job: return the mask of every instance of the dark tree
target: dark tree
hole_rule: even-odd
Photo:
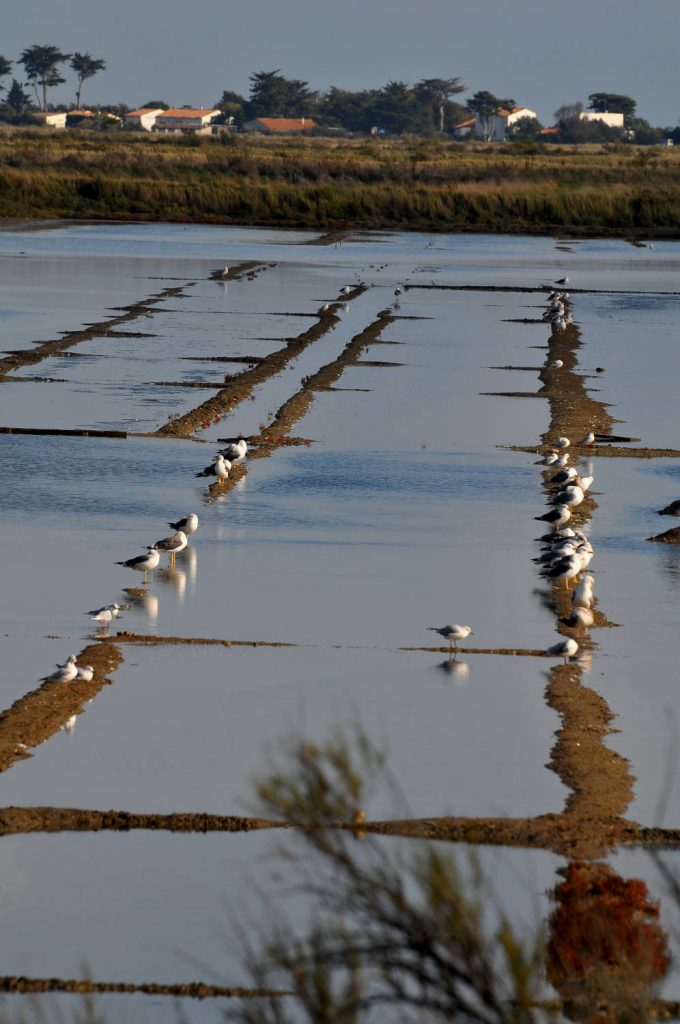
[[[599,92],[588,95],[589,109],[596,112],[614,112],[624,114],[625,119],[635,116],[636,105],[636,101],[626,95],[603,92]]]
[[[511,140],[516,141],[534,141],[538,132],[542,127],[537,118],[526,116],[520,118],[508,127],[508,134]]]
[[[247,103],[246,99],[235,91],[224,90],[221,99],[215,104],[223,113],[228,118],[232,118],[237,121],[242,121]]]
[[[416,86],[416,94],[427,102],[431,103],[433,109],[436,113],[438,130],[444,133],[445,115],[447,102],[452,96],[457,95],[465,91],[467,87],[462,83],[460,77],[449,79],[433,79],[421,80]]]
[[[11,109],[11,113],[15,115],[22,115],[30,106],[30,97],[25,91],[17,80],[13,79],[12,84],[8,91],[4,106]]]
[[[90,54],[83,54],[76,52],[71,57],[70,66],[77,76],[76,106],[80,109],[81,96],[82,88],[84,81],[92,77],[97,73],[106,68],[106,62],[102,59],[93,59]]]
[[[35,45],[23,50],[18,62],[24,65],[28,80],[33,86],[38,97],[38,84],[42,93],[42,110],[47,110],[47,99],[49,91],[54,86],[61,84],[66,80],[59,74],[58,65],[68,60],[70,55],[61,52],[58,47],[46,45]]]
[[[0,78],[7,76],[10,72],[12,67],[12,62],[0,55]]]
[[[568,122],[574,120],[578,120],[583,110],[583,104],[579,102],[571,104],[564,104],[555,111],[554,116],[557,123]]]
[[[160,109],[165,110],[170,109],[170,105],[165,102],[160,100],[151,100],[144,103],[141,109]]]
[[[405,132],[419,132],[431,129],[431,111],[428,107],[418,103],[415,91],[399,80],[387,83],[379,92],[373,110],[376,125],[391,134],[399,134]]]
[[[468,108],[475,113],[483,138],[488,142],[494,131],[496,118],[501,110],[512,110],[515,105],[515,99],[499,98],[487,91],[478,91],[467,103]]]
[[[356,92],[331,87],[321,100],[319,106],[319,117],[326,123],[341,127],[351,132],[368,132],[372,126],[376,124],[376,107],[379,101],[380,93],[376,90],[368,90]]]
[[[285,78],[278,69],[270,72],[257,72],[250,76],[251,88],[247,111],[248,116],[252,118],[263,117],[300,117],[310,114],[314,101],[314,97],[308,86],[307,82]]]

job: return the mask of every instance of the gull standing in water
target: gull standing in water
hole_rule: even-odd
[[[204,477],[215,476],[220,483],[228,478],[229,471],[231,468],[231,462],[227,461],[222,454],[217,454],[213,459],[212,463],[203,470],[195,474],[198,477]]]
[[[558,505],[541,516],[534,517],[535,520],[550,523],[556,529],[568,522],[571,517],[571,511],[569,507],[565,505]]]
[[[85,613],[94,621],[98,621],[102,628],[108,628],[111,621],[120,615],[122,608],[116,603]]]
[[[467,625],[450,624],[442,627],[428,627],[428,630],[436,632],[448,641],[451,650],[452,643],[457,651],[457,642],[464,640],[470,635],[473,634],[473,630]]]
[[[148,550],[146,554],[140,555],[124,561],[120,561],[115,563],[144,573],[144,584],[146,584],[148,571],[154,570],[158,567],[160,559],[160,552],[153,544]]]
[[[179,529],[173,536],[156,541],[148,550],[167,551],[170,555],[170,567],[175,568],[175,555],[185,549],[188,542],[186,534]]]
[[[188,536],[192,534],[198,529],[199,523],[198,517],[194,512],[181,518],[175,522],[168,522],[168,525],[177,531],[182,531]]]
[[[579,646],[577,642],[572,638],[568,638],[546,649],[543,653],[549,655],[553,655],[563,657],[566,665],[568,658],[572,657],[577,653]]]
[[[229,444],[226,448],[221,450],[221,454],[229,460],[236,462],[242,462],[246,455],[248,450],[247,440],[242,436],[240,436],[237,441]]]

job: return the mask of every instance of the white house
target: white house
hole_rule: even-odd
[[[147,131],[151,131],[155,124],[157,116],[165,111],[161,108],[152,108],[144,107],[128,112],[125,116],[125,126],[131,128],[139,128]]]
[[[624,125],[624,117],[623,113],[613,112],[605,112],[583,111],[579,116],[581,120],[589,122],[600,122],[610,127],[623,129]]]
[[[508,129],[518,121],[524,118],[537,119],[537,113],[529,108],[516,106],[509,110],[502,108],[488,118],[481,118],[477,116],[473,116],[456,125],[454,129],[455,137],[459,139],[468,138],[470,134],[488,141],[504,141],[508,136]]]
[[[160,111],[156,116],[152,131],[170,133],[184,133],[191,132],[201,134],[211,134],[211,125],[214,120],[221,116],[222,112],[218,109],[180,107]]]
[[[66,127],[67,112],[48,112],[36,111],[31,114],[32,119],[47,126],[62,129]]]

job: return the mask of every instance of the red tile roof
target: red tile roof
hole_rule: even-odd
[[[192,109],[188,108],[171,108],[159,112],[158,119],[166,118],[181,119],[193,119],[202,118],[209,115],[216,115],[221,113],[219,109],[201,108]]]
[[[279,131],[283,132],[313,129],[319,127],[314,120],[310,118],[271,118],[261,117],[255,120],[272,131]]]

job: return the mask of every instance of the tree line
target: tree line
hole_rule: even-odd
[[[514,109],[514,98],[499,97],[486,90],[477,91],[462,105],[457,98],[469,89],[459,77],[422,79],[413,85],[394,79],[381,88],[355,91],[332,86],[324,92],[312,90],[306,81],[285,77],[280,69],[251,73],[249,97],[225,89],[215,106],[221,110],[224,121],[237,126],[259,117],[312,118],[323,131],[454,136],[457,124],[475,115],[480,137],[490,139],[499,112]],[[61,71],[67,63],[76,76],[76,107],[80,106],[84,82],[106,68],[106,62],[87,53],[66,54],[54,45],[32,45],[22,52],[16,63],[23,66],[26,80],[23,84],[14,77],[0,110],[5,119],[20,119],[34,108],[47,111],[50,89],[65,82]],[[570,143],[621,141],[622,129],[582,119],[582,103],[563,104],[555,113],[555,131],[546,137],[539,134],[542,127],[536,118],[524,117],[509,127],[509,137],[517,141],[546,140]],[[680,129],[657,129],[636,115],[636,101],[627,95],[597,91],[588,96],[588,110],[618,112],[624,115],[623,139],[643,144],[658,143],[669,137],[680,143]],[[0,55],[0,81],[11,73],[13,62]],[[124,104],[101,108],[124,116],[128,109]],[[145,107],[168,107],[162,100],[147,100]],[[25,87],[33,88],[34,104]]]
[[[23,50],[16,63],[23,65],[26,82],[21,84],[15,77],[7,91],[4,104],[20,115],[31,106],[31,97],[25,90],[26,86],[33,89],[36,101],[40,110],[46,111],[48,107],[48,98],[50,90],[66,81],[61,72],[61,66],[67,63],[76,76],[76,106],[80,107],[83,86],[85,81],[106,68],[105,60],[93,57],[88,53],[65,54],[55,45],[33,45]],[[0,80],[7,77],[12,71],[13,62],[0,54]]]

